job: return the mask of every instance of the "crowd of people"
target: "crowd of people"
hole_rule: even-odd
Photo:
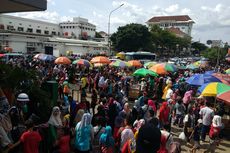
[[[180,140],[193,144],[193,148],[186,150],[194,153],[203,146],[201,142],[210,142],[210,146],[206,152],[214,152],[219,144],[222,137],[223,125],[221,118],[224,114],[224,104],[220,102],[216,105],[214,97],[207,97],[197,96],[197,88],[186,83],[186,79],[194,73],[194,71],[184,70],[157,77],[148,75],[144,77],[132,77],[133,68],[116,68],[107,66],[96,68],[87,68],[83,66],[75,65],[56,65],[52,63],[37,61],[27,61],[19,59],[17,61],[11,60],[7,64],[25,69],[35,69],[40,80],[40,84],[50,80],[55,80],[58,84],[58,102],[53,106],[49,120],[40,124],[38,115],[32,110],[28,111],[28,103],[33,103],[27,93],[21,93],[15,96],[17,97],[14,104],[10,105],[3,91],[1,91],[0,104],[0,132],[1,152],[47,153],[68,153],[72,152],[81,153],[142,153],[177,153],[181,152],[181,145]],[[139,84],[139,97],[132,102],[129,97],[132,84]],[[73,92],[77,85],[80,85],[81,101],[76,101],[73,97]],[[174,127],[182,131],[179,136],[172,132]],[[202,69],[195,73],[202,73]],[[91,95],[89,100],[86,95]],[[181,140],[175,139],[177,136]]]

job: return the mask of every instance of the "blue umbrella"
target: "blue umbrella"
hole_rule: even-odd
[[[212,71],[207,71],[203,74],[212,75],[214,73],[216,73],[215,70],[210,70]]]
[[[53,55],[50,55],[41,53],[36,55],[35,54],[34,58],[45,61],[52,61],[56,59]]]
[[[191,85],[200,86],[206,83],[217,82],[221,82],[221,80],[220,80],[214,76],[207,74],[195,74],[189,78],[188,79],[186,82]]]

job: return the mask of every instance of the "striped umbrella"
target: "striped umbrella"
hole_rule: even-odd
[[[103,56],[99,56],[92,58],[93,59],[89,62],[94,63],[99,63],[108,64],[112,62],[107,58],[108,57]]]
[[[178,70],[176,66],[174,64],[166,63],[164,65],[165,70],[169,72],[174,72]]]
[[[124,61],[118,60],[116,61],[115,61],[111,63],[110,62],[110,66],[119,67],[124,68],[125,67],[129,67],[132,65],[129,63]]]
[[[148,70],[150,70],[156,72],[156,73],[161,75],[166,74],[168,74],[168,72],[167,72],[162,64],[157,64],[153,66]]]
[[[194,70],[199,68],[200,67],[193,65],[195,64],[190,64],[186,66],[187,69]]]
[[[148,62],[144,64],[145,69],[146,68],[149,68],[157,64],[157,62]]]
[[[92,65],[88,60],[82,59],[78,59],[74,61],[73,60],[72,64],[83,65],[87,67],[91,67]]]
[[[69,58],[62,56],[60,57],[59,57],[55,60],[55,64],[71,64],[71,60]]]
[[[138,60],[132,60],[127,62],[129,63],[129,64],[134,67],[142,67],[142,65],[140,61]]]
[[[217,99],[218,99],[225,102],[226,104],[230,105],[230,90],[221,94],[219,94],[217,95]]]
[[[198,92],[200,92],[202,96],[218,96],[216,95],[221,94],[225,92],[230,91],[230,86],[222,83],[216,82],[212,82],[214,83],[208,83],[201,86],[198,90]]]

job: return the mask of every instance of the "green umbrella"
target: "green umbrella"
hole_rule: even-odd
[[[146,68],[149,68],[157,64],[157,62],[148,62],[144,64],[145,69]]]
[[[174,65],[169,63],[165,63],[164,67],[166,71],[171,72],[173,72],[177,71],[177,67]]]
[[[156,76],[154,77],[158,76],[158,74],[150,70],[143,68],[139,68],[141,69],[137,69],[133,74],[134,76],[138,76],[145,77],[147,75]]]

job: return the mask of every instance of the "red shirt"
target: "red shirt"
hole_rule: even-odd
[[[39,143],[42,139],[39,133],[35,131],[28,131],[24,132],[20,138],[20,140],[23,144],[23,149],[24,151],[22,152],[27,153],[39,153]]]
[[[70,136],[68,135],[64,136],[62,136],[59,140],[58,142],[59,150],[60,153],[69,153],[70,151]]]

